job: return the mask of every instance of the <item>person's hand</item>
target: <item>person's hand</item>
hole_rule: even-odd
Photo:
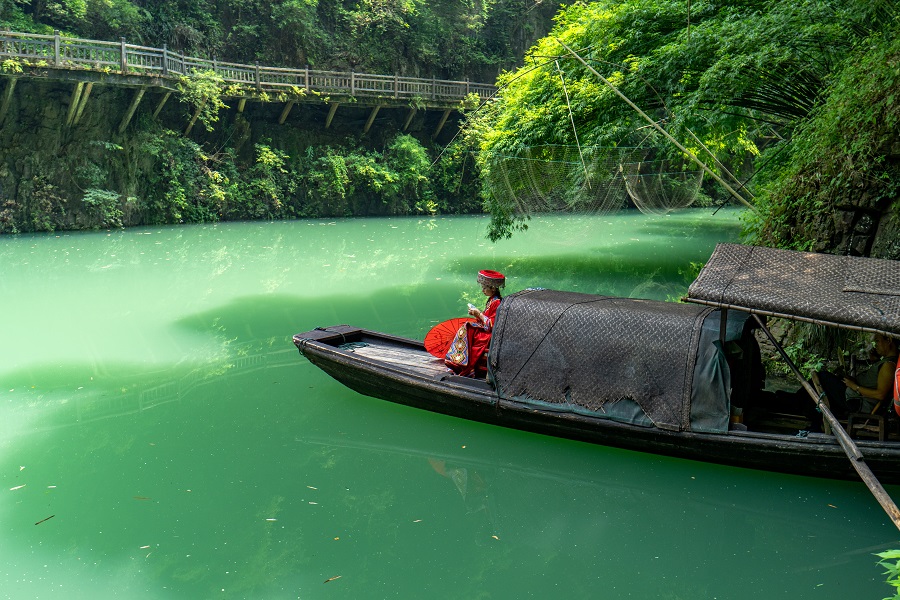
[[[843,381],[847,387],[859,393],[859,385],[853,378],[847,377],[843,377]]]
[[[469,309],[468,314],[475,317],[479,319],[481,319],[482,314],[480,310],[474,307]]]

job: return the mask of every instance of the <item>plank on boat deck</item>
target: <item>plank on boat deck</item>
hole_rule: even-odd
[[[345,349],[359,355],[395,366],[405,367],[427,375],[436,375],[446,372],[446,368],[442,361],[423,350],[418,350],[390,342],[380,341],[374,342],[368,339],[365,346],[354,345]]]

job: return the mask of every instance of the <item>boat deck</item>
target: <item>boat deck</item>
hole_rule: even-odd
[[[385,364],[410,370],[437,378],[441,375],[450,373],[442,360],[433,356],[426,351],[413,348],[408,345],[388,340],[366,336],[359,342],[352,342],[339,345],[338,348]]]

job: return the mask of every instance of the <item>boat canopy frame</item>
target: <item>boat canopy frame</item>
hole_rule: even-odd
[[[751,314],[812,399],[858,474],[896,527],[900,530],[900,510],[867,465],[861,452],[818,393],[804,377],[760,317],[770,316],[898,337],[900,333],[900,261],[805,252],[720,243],[689,289],[685,301],[723,309],[723,321],[727,321],[726,313],[731,309]]]
[[[689,289],[685,301],[755,314],[900,337],[900,261],[864,257],[844,256],[723,243],[718,245],[708,261]]]

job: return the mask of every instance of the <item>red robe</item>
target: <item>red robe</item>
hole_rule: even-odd
[[[487,371],[487,359],[486,355],[489,345],[496,312],[501,300],[500,296],[494,296],[488,299],[481,322],[469,322],[459,328],[445,356],[445,364],[460,376],[478,376],[483,377]]]

